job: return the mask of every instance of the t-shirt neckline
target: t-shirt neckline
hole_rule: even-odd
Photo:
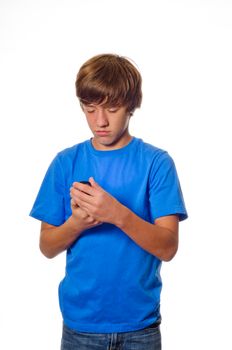
[[[117,149],[107,150],[98,150],[95,148],[94,147],[92,143],[92,139],[91,137],[88,141],[87,139],[87,145],[90,151],[95,154],[99,156],[115,155],[118,154],[127,153],[132,146],[133,148],[134,143],[136,142],[137,138],[132,136],[132,137],[128,144],[122,147]]]

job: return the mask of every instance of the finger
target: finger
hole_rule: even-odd
[[[102,224],[102,222],[96,219],[92,216],[88,216],[94,221],[92,223],[97,226]]]
[[[92,216],[93,209],[93,205],[92,205],[88,203],[84,200],[80,198],[78,198],[77,200],[76,198],[77,205],[82,209],[87,212],[89,216]],[[79,193],[83,194],[82,192]],[[87,196],[88,198],[88,195],[84,195]]]
[[[79,206],[80,204],[80,200],[82,200],[82,203],[87,201],[90,197],[90,195],[86,194],[86,193],[76,189],[73,186],[70,191],[70,196]]]
[[[85,210],[80,207],[78,207],[78,209],[80,212],[81,218],[85,219],[89,218],[89,216],[87,212],[85,211],[87,210]]]
[[[86,192],[77,191],[73,196],[74,199],[80,204],[80,203],[85,204],[91,204],[89,205],[93,204],[93,197],[85,193]]]
[[[93,190],[90,188],[92,187],[87,184],[85,184],[78,182],[74,182],[73,184],[73,188],[76,190],[86,193],[89,195],[93,195]]]
[[[71,205],[74,207],[78,207],[84,210],[86,210],[86,202],[80,199],[78,195],[80,194],[78,193],[82,193],[80,191],[76,191],[77,193],[77,195],[72,193],[71,196]],[[88,196],[87,194],[86,196]]]
[[[103,224],[104,223],[100,221],[96,221],[96,225],[98,226]]]
[[[70,190],[70,196],[73,197],[77,195],[78,195],[78,194],[80,191],[73,187],[71,187]]]
[[[75,200],[72,198],[71,201],[71,207],[79,207]]]
[[[79,191],[71,190],[70,191],[71,205],[73,204],[74,205],[78,205],[76,206],[80,205],[78,203],[78,197],[76,196],[76,192],[77,192]]]

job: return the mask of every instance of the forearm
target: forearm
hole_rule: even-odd
[[[68,249],[71,244],[77,239],[83,230],[83,228],[77,225],[75,221],[72,216],[65,222],[65,223],[57,227],[53,226],[47,228],[48,224],[43,230],[43,223],[41,228],[40,243],[40,249],[43,254],[48,258],[52,258],[64,251]]]
[[[120,210],[119,214],[116,219],[115,224],[136,243],[142,248],[158,258],[164,261],[168,261],[172,259],[176,253],[178,248],[178,236],[171,230],[167,228],[154,224],[148,222],[144,220],[138,216],[126,207],[122,206]]]

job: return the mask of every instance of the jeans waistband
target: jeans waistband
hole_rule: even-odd
[[[159,326],[161,323],[161,321],[159,320],[150,325],[145,328],[155,328],[159,327]]]

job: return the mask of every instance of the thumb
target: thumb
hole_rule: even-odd
[[[94,179],[95,178],[91,177],[89,178],[89,182],[90,182],[92,187],[97,189],[101,188]]]

